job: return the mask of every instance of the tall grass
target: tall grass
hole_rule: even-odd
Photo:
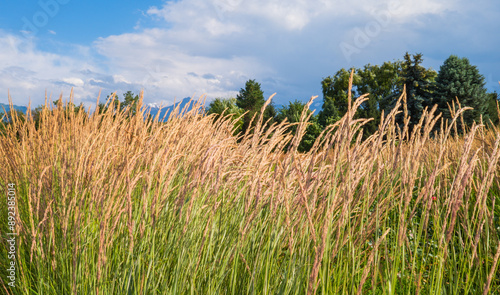
[[[307,126],[306,111],[294,137],[288,133],[289,123],[274,124],[267,128],[260,117],[253,131],[239,136],[233,135],[234,119],[228,116],[216,120],[199,112],[201,103],[188,112],[179,110],[165,123],[143,119],[145,111],[139,103],[134,116],[130,110],[119,111],[111,107],[104,113],[95,112],[90,116],[61,105],[43,110],[38,130],[32,120],[18,121],[15,116],[0,139],[0,185],[5,197],[7,182],[17,185],[18,272],[15,288],[9,287],[6,280],[7,250],[7,209],[0,207],[1,248],[0,289],[7,294],[371,294],[496,294],[500,292],[500,277],[496,275],[500,253],[499,184],[500,131],[475,125],[460,138],[453,131],[464,109],[455,112],[453,122],[445,124],[433,109],[424,111],[420,124],[409,132],[403,96],[398,102],[398,107],[384,117],[376,133],[362,142],[362,129],[365,119],[353,120],[356,110],[368,96],[363,96],[349,102],[349,111],[340,121],[326,129],[308,153],[298,153],[297,148]],[[401,128],[395,124],[395,117],[401,110],[406,116],[406,125]]]

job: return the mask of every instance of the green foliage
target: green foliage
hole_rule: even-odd
[[[136,112],[136,108],[139,101],[139,95],[133,95],[135,94],[131,91],[127,91],[127,92],[123,94],[124,98],[123,102],[121,104],[122,109],[130,108],[129,109],[129,111],[131,115],[134,115]]]
[[[496,126],[500,123],[500,117],[499,119],[500,114],[498,112],[498,107],[499,99],[498,94],[496,91],[492,93],[488,93],[488,98],[487,102],[488,104],[486,114],[484,117],[484,121],[489,124],[491,123]]]
[[[236,98],[236,102],[237,106],[243,109],[251,111],[259,111],[263,105],[265,101],[263,93],[260,83],[259,83],[254,80],[248,80],[245,85],[245,88],[242,88]]]
[[[127,117],[133,116],[137,111],[137,107],[139,100],[139,95],[135,95],[132,91],[128,91],[123,94],[123,101],[120,101],[116,93],[112,93],[107,96],[105,102],[99,103],[99,108],[98,113],[102,114],[106,112],[109,108],[113,108],[116,110],[128,110]]]
[[[120,103],[120,101],[116,93],[112,93],[108,95],[107,96],[105,102],[103,102],[99,103],[98,107],[99,107],[98,113],[102,114],[106,112],[109,108],[113,108],[117,110],[122,108],[122,103]]]
[[[245,85],[245,88],[242,88],[236,98],[236,106],[244,110],[246,113],[243,119],[242,132],[246,132],[246,130],[255,125],[258,119],[261,109],[265,102],[264,96],[260,84],[254,80],[248,80]],[[263,121],[265,122],[270,118],[272,122],[276,114],[273,104],[269,104],[264,112]],[[250,124],[254,115],[258,114],[257,115],[250,126]]]
[[[298,147],[298,151],[303,152],[308,152],[323,129],[318,122],[318,116],[311,115],[306,131]],[[291,123],[296,123],[300,122],[301,116],[303,111],[306,104],[300,101],[296,100],[293,102],[289,102],[289,105],[284,107],[279,110],[275,120],[280,123],[286,120]],[[296,134],[298,125],[289,126],[292,133],[294,136]],[[310,115],[312,111],[308,108],[306,111],[306,116]]]
[[[19,110],[13,109],[6,110],[5,114],[3,110],[4,109],[0,109],[0,135],[2,135],[6,134],[7,130],[7,125],[14,123],[12,122],[17,122],[21,124],[25,122],[26,121],[26,117],[24,113],[23,112]]]
[[[207,115],[216,114],[213,120],[218,120],[221,114],[228,115],[232,115],[232,119],[235,119],[243,115],[244,112],[245,111],[236,105],[236,98],[215,98],[209,105],[207,111]],[[243,124],[243,120],[241,117],[235,124],[235,133],[239,133],[241,131]]]
[[[324,127],[334,123],[340,119],[348,110],[348,89],[350,74],[351,73],[342,67],[334,76],[330,76],[323,79],[322,84],[323,104],[321,112],[320,110],[318,121]],[[356,74],[354,78],[356,82],[359,78]]]
[[[401,68],[401,62],[398,61],[394,62],[384,62],[382,66],[366,64],[363,69],[359,69],[355,72],[359,78],[355,85],[358,95],[369,93],[369,99],[361,105],[361,108],[359,112],[359,117],[366,118],[371,118],[375,119],[366,124],[364,128],[365,132],[365,137],[374,133],[377,129],[380,123],[381,111],[387,107],[384,103],[384,98],[394,93],[397,89],[397,82],[399,79],[399,75]]]
[[[12,123],[14,119],[14,117],[22,123],[23,122],[26,120],[26,116],[25,115],[22,111],[18,110],[12,110],[12,109],[4,113],[3,110],[0,113],[0,118],[3,118],[3,123],[8,124]]]
[[[460,58],[452,54],[440,68],[436,81],[437,90],[435,102],[439,105],[439,109],[445,118],[450,119],[450,113],[448,109],[448,104],[451,105],[457,98],[462,107],[467,106],[475,109],[468,111],[463,114],[465,124],[471,126],[473,121],[479,122],[480,116],[488,113],[488,96],[485,87],[485,79],[479,72],[476,66],[471,65],[467,58]]]
[[[318,123],[324,128],[338,121],[341,117],[333,99],[325,98],[323,103],[322,108],[318,115]]]
[[[423,60],[421,53],[411,55],[407,52],[401,65],[398,82],[396,84],[398,89],[392,94],[383,99],[388,112],[393,108],[397,100],[403,92],[404,87],[406,87],[406,99],[408,115],[410,116],[410,121],[409,125],[410,131],[419,122],[424,108],[432,105],[432,99],[434,88],[435,79],[437,74],[434,70],[425,68],[421,64]],[[401,127],[403,124],[403,114],[396,117],[398,123]]]
[[[375,132],[380,122],[381,109],[386,109],[388,102],[383,99],[396,92],[401,66],[401,62],[397,61],[395,62],[385,62],[381,66],[368,64],[359,69],[355,69],[353,80],[352,98],[353,100],[363,94],[370,93],[369,99],[361,105],[361,108],[357,111],[356,118],[371,118],[375,119],[365,125],[365,138]],[[348,104],[348,88],[350,76],[350,72],[345,69],[341,69],[332,77],[328,77],[322,80],[323,97],[324,103],[318,117],[319,124],[325,127],[336,122],[347,112]]]

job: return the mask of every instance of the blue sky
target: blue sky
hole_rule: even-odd
[[[8,92],[16,105],[27,105],[30,99],[34,106],[44,103],[45,90],[54,100],[62,93],[65,100],[73,87],[75,103],[95,104],[99,91],[103,91],[101,99],[115,90],[119,95],[129,90],[137,93],[144,88],[146,103],[162,103],[167,105],[189,96],[206,94],[208,99],[234,96],[249,78],[261,83],[266,97],[276,92],[275,103],[282,104],[295,99],[306,101],[310,96],[317,95],[316,108],[321,105],[321,80],[342,68],[359,67],[369,63],[377,64],[402,58],[405,52],[424,54],[424,66],[438,70],[445,59],[452,54],[468,58],[486,78],[488,90],[500,92],[500,53],[500,4],[493,0],[464,1],[460,0],[399,0],[359,1],[331,0],[254,0],[100,1],[50,0],[31,1],[23,0],[0,1],[0,102],[6,102]]]

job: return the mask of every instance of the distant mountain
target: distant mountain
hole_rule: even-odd
[[[159,119],[165,121],[167,121],[170,116],[175,108],[175,107],[179,107],[179,112],[181,112],[189,103],[189,105],[185,111],[186,112],[192,110],[193,107],[196,102],[196,100],[192,100],[192,102],[190,97],[185,97],[187,98],[182,99],[182,101],[169,106],[163,106],[160,111],[160,107],[156,104],[148,104],[146,108],[150,110],[150,114],[154,117],[159,113]],[[164,115],[167,114],[166,116]]]
[[[2,114],[4,113],[4,109],[8,112],[10,112],[10,108],[9,104],[0,103],[0,114]],[[27,111],[27,107],[23,106],[21,106],[13,105],[13,108],[22,112],[23,112],[25,115]]]

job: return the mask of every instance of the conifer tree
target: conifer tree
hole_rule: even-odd
[[[245,115],[243,119],[242,132],[246,132],[247,129],[251,127],[250,122],[255,114],[256,115],[254,120],[252,123],[253,127],[256,123],[260,114],[261,109],[265,102],[263,92],[261,89],[261,85],[254,80],[248,80],[245,85],[245,88],[242,88],[236,98],[236,105],[245,111],[249,111]],[[276,114],[273,104],[269,104],[264,113],[263,122],[265,122],[269,119],[273,120]]]
[[[436,81],[437,93],[435,101],[439,106],[439,110],[443,113],[443,117],[450,119],[451,116],[448,107],[452,102],[458,99],[462,107],[467,106],[475,109],[467,111],[463,114],[465,124],[471,126],[473,121],[479,121],[481,115],[486,115],[488,108],[488,97],[485,86],[485,78],[479,72],[476,66],[471,65],[467,58],[460,58],[452,54],[443,64],[440,68]]]
[[[421,65],[423,59],[421,53],[411,55],[407,52],[401,65],[400,78],[398,84],[398,90],[384,99],[384,103],[387,107],[387,111],[393,108],[397,100],[401,95],[405,89],[407,108],[408,114],[410,118],[409,126],[411,131],[413,128],[419,121],[425,108],[432,106],[432,100],[437,73],[431,69],[427,69]],[[401,125],[403,124],[403,114],[399,114],[396,118],[397,122]]]

